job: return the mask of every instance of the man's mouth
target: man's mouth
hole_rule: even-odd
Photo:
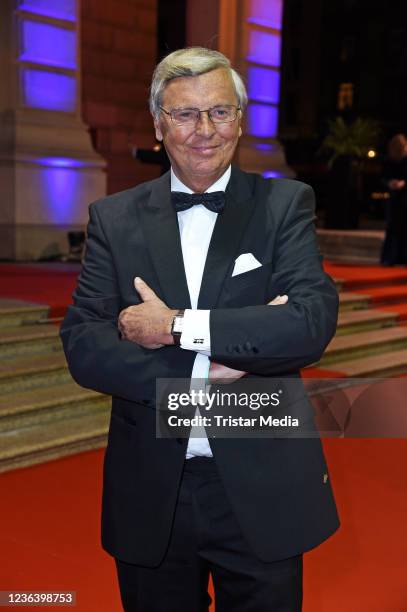
[[[200,145],[202,146],[197,146],[191,147],[193,151],[199,154],[204,155],[210,155],[214,153],[219,147],[219,145]]]

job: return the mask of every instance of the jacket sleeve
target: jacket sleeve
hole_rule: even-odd
[[[154,402],[156,378],[190,377],[195,354],[173,346],[167,346],[156,350],[144,348],[132,342],[121,339],[117,324],[121,306],[120,296],[113,257],[95,205],[91,205],[85,256],[77,287],[73,295],[73,305],[69,306],[61,328],[61,337],[71,375],[79,385],[132,401],[147,404]]]
[[[211,360],[254,374],[267,375],[293,372],[320,359],[326,346],[335,333],[338,313],[338,295],[333,281],[322,269],[322,257],[318,250],[314,225],[314,213],[315,203],[313,191],[309,186],[303,184],[296,192],[278,228],[275,246],[273,271],[268,287],[269,300],[277,294],[288,294],[288,304],[276,306],[250,306],[241,308],[215,309],[210,313]]]

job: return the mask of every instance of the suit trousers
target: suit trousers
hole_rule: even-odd
[[[302,555],[273,562],[263,562],[254,555],[244,538],[229,502],[214,460],[210,458],[194,458],[186,460],[169,545],[164,558],[158,567],[148,568],[116,560],[117,573],[124,612],[208,612],[211,601],[208,591],[209,573],[214,583],[216,612],[300,612],[302,608]]]

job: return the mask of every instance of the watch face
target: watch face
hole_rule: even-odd
[[[183,317],[179,316],[175,316],[174,320],[173,331],[173,332],[177,333],[181,333],[182,331],[182,329]]]

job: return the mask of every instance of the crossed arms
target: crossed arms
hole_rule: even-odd
[[[146,404],[155,401],[155,378],[190,377],[195,356],[194,352],[173,347],[169,332],[174,311],[166,306],[147,285],[138,285],[137,290],[144,302],[123,310],[111,242],[97,205],[91,206],[86,257],[74,296],[74,304],[70,306],[61,329],[61,336],[72,376],[79,384],[111,395]],[[270,305],[212,309],[210,317],[211,355],[213,375],[217,378],[223,375],[215,370],[222,366],[236,371],[264,375],[272,375],[296,370],[318,360],[336,329],[338,298],[334,283],[323,271],[315,240],[312,190],[302,185],[294,195],[279,231],[274,254],[274,268],[268,292],[269,296],[288,295],[288,301],[270,309]]]

